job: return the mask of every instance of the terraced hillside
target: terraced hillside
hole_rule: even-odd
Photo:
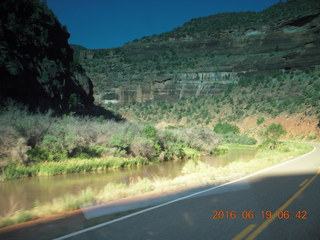
[[[170,32],[142,38],[129,43],[119,48],[94,50],[84,49],[78,46],[75,51],[75,55],[93,82],[95,99],[99,102],[122,102],[175,101],[192,97],[210,97],[227,89],[229,85],[235,84],[257,73],[261,73],[267,75],[295,70],[310,70],[319,69],[320,63],[320,5],[318,0],[290,0],[286,2],[281,2],[261,12],[225,13],[194,19],[177,28]]]

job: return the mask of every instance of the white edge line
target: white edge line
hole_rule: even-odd
[[[191,197],[207,192],[235,183],[251,177],[262,173],[270,170],[287,164],[297,160],[311,154],[316,150],[316,146],[312,146],[315,148],[313,150],[305,154],[293,159],[287,161],[265,169],[260,170],[254,173],[238,179],[216,186],[212,187],[208,189],[197,192],[168,202],[148,208],[128,215],[119,218],[106,222],[87,228],[69,234],[53,239],[54,240],[61,240],[81,234],[110,224],[121,221],[125,219],[130,218],[137,215],[165,206]]]

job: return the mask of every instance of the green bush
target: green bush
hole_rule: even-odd
[[[279,140],[280,136],[286,134],[286,131],[281,124],[271,124],[266,130],[264,133],[264,135],[266,139],[263,143],[262,146],[266,147],[270,147],[272,149],[278,147],[279,143]]]
[[[216,124],[214,128],[214,132],[218,134],[230,134],[228,133],[236,134],[240,132],[239,128],[235,125],[228,123],[227,122],[223,123],[219,122],[221,123]]]
[[[308,140],[316,140],[317,138],[317,136],[308,136]]]
[[[27,151],[28,159],[29,161],[34,162],[49,161],[53,161],[55,158],[54,154],[52,154],[52,153],[49,149],[45,147],[41,147],[38,145],[34,147],[34,148]]]
[[[164,154],[164,160],[179,159],[181,159],[186,156],[185,151],[183,149],[183,144],[181,144],[176,142],[171,144],[165,149]]]
[[[151,126],[147,126],[142,129],[144,130],[142,130],[145,136],[150,139],[155,140],[157,139],[157,129],[155,127]]]
[[[129,137],[123,134],[117,134],[113,136],[110,141],[109,144],[111,147],[116,147],[121,150],[126,152],[127,154],[129,151],[129,147],[131,143],[132,140],[131,137]]]
[[[54,156],[54,160],[61,160],[71,156],[72,152],[77,148],[83,147],[85,144],[82,138],[78,136],[69,129],[68,128],[68,123],[66,123],[62,122],[67,120],[61,120],[63,121],[59,124],[55,125],[52,129],[48,134],[44,136],[40,146],[49,150]]]
[[[71,154],[70,153],[70,157],[74,157],[82,159],[95,158],[101,157],[102,152],[103,154],[104,148],[100,146],[88,146],[86,147],[75,148]]]
[[[264,117],[260,117],[258,118],[257,119],[257,125],[260,125],[265,122],[265,118]]]
[[[143,132],[145,136],[149,139],[153,141],[153,145],[155,149],[158,153],[161,151],[161,145],[160,147],[159,142],[157,134],[158,133],[156,128],[152,126],[147,126],[141,130],[143,131]]]
[[[286,133],[286,131],[281,124],[270,124],[272,125],[268,126],[267,130],[265,132],[266,137],[269,139],[273,140],[277,140],[281,137],[280,136]]]
[[[177,141],[184,146],[187,147],[199,150],[200,151],[204,151],[209,152],[219,144],[220,138],[215,135],[211,129],[207,128],[196,127],[193,127],[189,128],[177,128],[172,130],[172,133],[177,137]]]
[[[171,131],[166,130],[164,131],[163,132],[159,134],[159,143],[163,149],[164,148],[167,147],[173,143],[178,142],[179,142],[179,141],[176,135],[171,132]],[[170,126],[171,127],[167,127],[170,129],[174,129],[174,127]]]

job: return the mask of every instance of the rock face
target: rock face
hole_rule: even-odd
[[[111,91],[105,92],[99,100],[104,103],[123,102],[129,102],[136,101],[140,102],[155,101],[175,101],[191,97],[196,97],[215,94],[225,88],[230,84],[236,83],[238,78],[236,73],[228,72],[202,72],[196,73],[165,74],[157,78],[156,76],[149,76],[150,78],[144,80],[144,84],[135,83],[111,89]]]
[[[116,49],[86,50],[80,50],[78,55],[80,62],[93,82],[95,87],[96,100],[103,102],[116,102],[166,100],[176,100],[186,97],[212,94],[223,89],[249,74],[278,72],[299,69],[311,69],[320,68],[320,4],[318,0],[290,0],[285,3],[281,2],[259,13],[253,12],[219,14],[207,17],[192,20],[181,27],[166,33],[136,40]]]
[[[53,109],[58,113],[64,113],[72,111],[79,112],[84,112],[86,107],[93,105],[93,88],[91,80],[87,77],[83,69],[80,65],[73,61],[73,52],[68,43],[69,34],[66,30],[58,21],[52,12],[47,8],[46,4],[37,0],[23,0],[19,1],[9,0],[5,0],[0,2],[0,73],[1,79],[0,96],[1,102],[10,98],[28,105],[31,110],[36,110],[45,111],[49,109]]]

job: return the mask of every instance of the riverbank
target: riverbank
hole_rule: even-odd
[[[149,124],[129,122],[117,122],[100,118],[72,116],[52,116],[49,112],[45,114],[31,114],[25,108],[13,105],[1,110],[0,115],[1,130],[0,139],[0,180],[6,180],[33,176],[50,175],[81,172],[147,164],[156,161],[170,161],[174,159],[182,159],[186,158],[185,148],[191,148],[202,152],[211,153],[220,143],[221,138],[212,129],[203,127],[189,127],[173,129],[158,129]]]
[[[26,166],[21,164],[12,164],[5,168],[2,176],[1,180],[11,180],[19,178],[27,177],[42,176],[51,176],[61,174],[66,174],[83,172],[96,171],[104,171],[110,169],[114,169],[121,168],[144,165],[159,161],[160,160],[155,158],[150,160],[143,158],[132,158],[110,157],[105,158],[83,159],[75,158],[57,162],[49,162],[37,163],[30,166]]]
[[[30,166],[16,163],[11,164],[4,169],[3,173],[0,178],[0,181],[14,180],[15,179],[29,177],[52,176],[56,175],[76,173],[95,171],[104,171],[123,168],[128,168],[141,166],[151,164],[158,163],[164,160],[156,157],[150,159],[139,157],[117,157],[109,156],[107,157],[94,158],[88,159],[74,158],[56,162],[42,162],[29,165]],[[191,158],[200,157],[200,152],[194,149],[188,148],[181,148],[182,152],[181,155],[185,160]]]
[[[175,189],[186,187],[190,188],[197,186],[211,184],[217,184],[233,180],[267,167],[287,160],[294,157],[301,155],[312,150],[312,146],[299,143],[287,143],[281,145],[277,150],[264,150],[260,149],[255,159],[247,162],[233,162],[224,167],[219,168],[215,168],[194,159],[190,159],[185,165],[180,176],[173,179],[157,179],[151,180],[143,178],[137,182],[128,184],[107,184],[103,190],[96,192],[89,188],[84,190],[78,195],[68,195],[62,198],[55,199],[50,203],[37,205],[32,210],[15,213],[14,215],[1,218],[0,226],[6,226],[59,213],[81,208],[86,206],[123,198],[140,194],[147,192],[162,192],[171,191]]]

